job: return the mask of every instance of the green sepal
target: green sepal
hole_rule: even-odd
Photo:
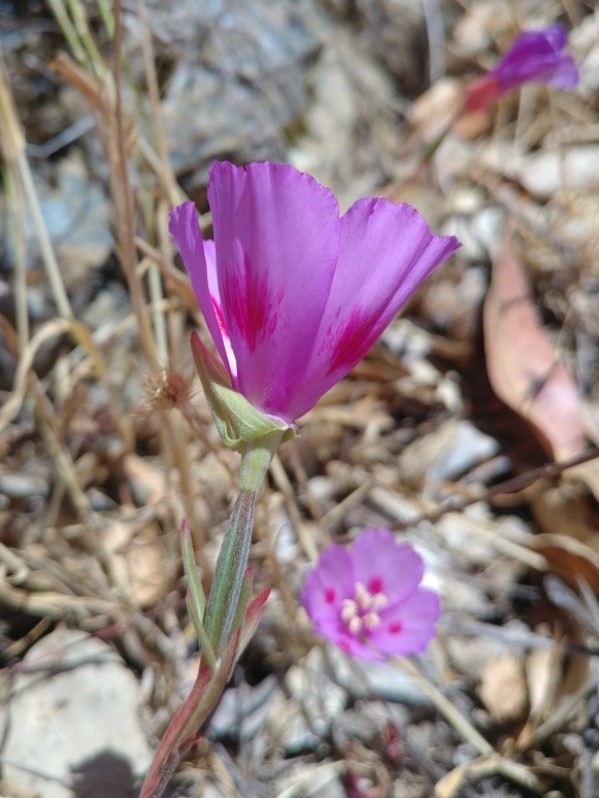
[[[246,445],[275,432],[283,432],[283,441],[293,437],[296,432],[296,427],[281,419],[266,415],[257,410],[245,397],[231,386],[229,375],[219,361],[203,343],[197,331],[193,331],[191,339],[192,355],[219,434],[225,445],[238,451],[244,449]]]
[[[201,654],[206,660],[210,669],[214,671],[216,667],[216,660],[213,649],[206,632],[204,625],[206,606],[206,597],[198,573],[191,538],[189,524],[184,520],[181,526],[181,540],[183,565],[188,587],[186,599],[189,614],[193,624]]]

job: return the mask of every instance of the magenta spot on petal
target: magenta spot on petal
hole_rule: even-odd
[[[398,621],[394,621],[387,625],[387,629],[388,633],[392,635],[396,635],[400,633],[403,629],[403,625]]]
[[[223,313],[222,308],[213,296],[212,299],[212,306],[216,317],[219,330],[223,333],[228,337],[227,329],[226,324]]]
[[[336,592],[334,588],[329,587],[325,589],[324,594],[325,602],[328,604],[333,604],[336,599]]]
[[[259,341],[270,336],[276,326],[278,302],[269,290],[268,282],[264,275],[252,268],[252,264],[248,256],[244,254],[243,263],[237,264],[235,268],[230,270],[230,274],[223,287],[223,307],[232,332],[234,331],[245,340],[251,352],[255,352]]]
[[[373,334],[373,320],[371,316],[362,314],[359,310],[355,310],[345,324],[341,330],[333,330],[334,342],[331,348],[331,359],[328,369],[329,375],[340,369],[351,369],[368,351],[378,336],[377,334]]]
[[[382,577],[376,576],[369,580],[367,587],[369,594],[373,595],[384,592],[383,587],[383,581]]]

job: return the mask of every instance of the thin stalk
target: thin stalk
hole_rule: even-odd
[[[421,689],[432,701],[438,710],[446,719],[463,739],[471,744],[488,763],[491,772],[496,772],[530,790],[537,792],[541,789],[540,780],[528,767],[504,758],[491,745],[443,694],[424,674],[417,660],[391,658],[406,672],[417,681]]]
[[[68,43],[70,49],[78,63],[82,64],[86,64],[86,52],[80,40],[74,25],[69,16],[62,0],[48,0],[52,12],[64,36]]]
[[[19,353],[23,352],[29,340],[29,324],[28,305],[26,245],[25,227],[23,215],[23,203],[21,198],[18,184],[9,170],[6,171],[6,193],[9,216],[9,223],[7,232],[12,243],[15,263],[14,276],[15,311],[19,348]]]
[[[169,724],[141,787],[140,798],[159,798],[163,793],[181,758],[191,745],[198,731],[217,704],[229,679],[235,662],[239,644],[240,630],[238,629],[223,652],[223,657],[216,672],[212,672],[209,667],[201,665],[190,696],[179,709]]]
[[[238,613],[240,596],[248,560],[252,534],[256,503],[262,483],[283,433],[278,431],[247,445],[242,455],[240,474],[240,488],[224,538],[217,562],[206,614],[206,632],[215,652],[219,655],[227,643],[233,629],[234,621]]]
[[[102,75],[106,72],[105,64],[92,35],[89,28],[86,10],[80,0],[67,0],[75,30],[78,36],[79,41],[87,53],[87,63],[92,66],[95,74]]]
[[[187,518],[192,519],[192,535],[196,549],[203,561],[203,551],[206,540],[204,525],[198,520],[194,499],[195,493],[189,458],[189,437],[185,426],[180,417],[171,417],[167,416],[162,429],[161,441],[164,451],[169,453],[171,461],[178,471],[180,482],[180,490],[185,514]]]
[[[76,467],[67,448],[63,445],[58,430],[58,425],[54,410],[40,383],[34,375],[30,375],[29,384],[34,397],[36,414],[43,439],[55,465],[60,480],[65,487],[79,518],[85,521],[89,519],[91,512],[91,506],[88,498],[79,484]]]
[[[110,3],[106,2],[106,0],[96,0],[98,9],[109,36],[112,37],[114,33],[115,24],[114,17]]]
[[[168,360],[168,352],[167,329],[165,317],[163,310],[164,306],[164,298],[163,289],[160,271],[156,264],[150,263],[148,267],[148,279],[150,299],[156,344],[159,361],[166,363]]]
[[[8,80],[1,48],[0,49],[0,137],[5,158],[9,167],[22,189],[36,232],[42,257],[59,314],[64,318],[73,318],[73,313],[62,280],[51,242],[39,202],[31,170],[25,152],[25,140]]]
[[[125,129],[125,119],[121,80],[122,35],[121,6],[120,0],[116,0],[114,4],[115,28],[113,42],[114,56],[113,80],[115,92],[115,101],[112,118],[107,125],[112,135],[106,143],[107,147],[114,146],[116,151],[111,153],[109,148],[107,154],[112,161],[111,167],[111,193],[115,210],[118,214],[116,221],[119,257],[126,277],[134,312],[138,322],[140,342],[146,356],[151,364],[156,366],[158,361],[155,344],[145,306],[143,294],[135,273],[137,260],[135,246],[134,201],[128,169],[127,135]]]
[[[139,17],[142,22],[142,33],[141,40],[142,52],[152,119],[152,124],[157,152],[160,163],[160,171],[163,182],[163,187],[166,191],[170,205],[174,205],[181,201],[181,193],[179,189],[172,169],[166,137],[164,131],[160,109],[160,91],[156,71],[150,26],[144,1],[138,0],[137,5]]]

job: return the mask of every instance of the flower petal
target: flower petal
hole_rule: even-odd
[[[224,363],[228,367],[232,377],[235,370],[235,364],[231,362],[227,352],[226,333],[223,329],[222,316],[219,318],[220,303],[215,270],[216,266],[211,242],[204,240],[199,226],[196,206],[191,202],[186,202],[176,207],[171,211],[169,219],[169,231],[175,242],[183,261],[203,315],[215,344]]]
[[[318,563],[309,573],[304,584],[301,596],[301,602],[318,631],[328,637],[333,633],[337,633],[341,628],[340,615],[343,601],[347,598],[353,597],[355,585],[352,558],[349,552],[341,546],[333,545],[326,549],[320,557]]]
[[[424,572],[424,566],[421,558],[410,545],[399,543],[390,531],[379,529],[368,529],[357,537],[351,550],[355,579],[363,584],[370,593],[383,593],[393,605],[402,600],[418,587]]]
[[[219,286],[224,316],[237,362],[235,385],[259,410],[293,421],[310,407],[304,399],[305,374],[311,367],[311,353],[333,279],[339,244],[339,210],[335,196],[311,177],[283,164],[257,163],[240,168],[225,162],[214,164],[211,170],[208,194],[213,220]]]
[[[358,200],[341,219],[341,238],[339,260],[329,298],[318,335],[318,347],[313,354],[311,365],[312,380],[308,379],[305,386],[306,404],[311,407],[322,393],[346,375],[364,356],[399,310],[428,275],[460,246],[455,237],[435,237],[422,216],[407,204],[396,204],[382,198]]]
[[[371,640],[374,646],[387,654],[402,655],[418,653],[424,650],[429,642],[435,635],[435,626],[440,614],[440,601],[437,594],[424,588],[420,588],[415,591],[402,602],[381,613],[381,623],[371,634]]]
[[[537,81],[563,89],[575,88],[579,79],[579,71],[573,59],[567,53],[562,53],[567,43],[567,30],[560,25],[555,25],[544,29],[524,31],[518,35],[509,49],[497,65],[489,74],[496,76],[500,80],[503,92],[529,81]]]
[[[378,649],[367,641],[363,641],[356,637],[350,635],[347,631],[343,631],[336,640],[332,637],[329,638],[332,642],[349,655],[370,661],[384,662],[386,659],[385,653]]]

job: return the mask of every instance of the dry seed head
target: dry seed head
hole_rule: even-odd
[[[179,372],[166,365],[158,372],[148,376],[144,386],[149,405],[153,409],[162,413],[174,408],[179,408],[184,414],[188,407],[194,392],[194,376],[192,372],[184,373]]]

